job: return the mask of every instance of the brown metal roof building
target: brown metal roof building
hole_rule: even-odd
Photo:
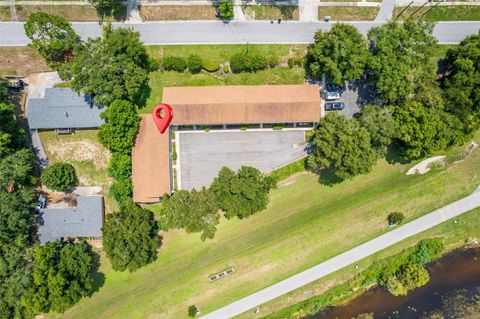
[[[309,122],[318,122],[322,111],[320,95],[318,85],[269,85],[247,86],[218,86],[196,87],[168,87],[163,90],[163,102],[171,105],[175,111],[172,124],[179,125],[208,124],[280,123]]]
[[[260,86],[221,86],[199,87],[168,87],[163,90],[163,102],[171,105],[173,109],[172,125],[211,125],[244,124],[289,123],[313,123],[318,122],[323,113],[318,85],[262,85]],[[160,134],[156,127],[151,115],[143,115],[132,153],[132,165],[133,201],[140,203],[149,203],[158,202],[163,195],[172,191],[173,177],[171,166],[169,133]]]

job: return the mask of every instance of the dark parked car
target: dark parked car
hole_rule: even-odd
[[[330,103],[325,103],[325,109],[326,111],[337,110],[343,110],[345,108],[345,104],[342,102],[328,102]]]

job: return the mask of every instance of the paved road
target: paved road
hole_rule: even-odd
[[[201,319],[222,319],[231,318],[303,286],[376,253],[403,240],[440,224],[475,208],[480,206],[480,193],[475,193],[437,210],[387,233],[328,260],[300,273],[271,286],[250,295],[233,303],[199,318]]]
[[[393,14],[393,11],[395,7],[395,0],[383,0],[381,4],[381,7],[375,19],[375,21],[381,21],[385,22],[391,19]]]
[[[251,43],[311,43],[314,34],[318,29],[328,30],[333,23],[317,22],[286,22],[272,24],[268,21],[243,22],[235,21],[225,24],[219,21],[172,21],[168,22],[150,22],[138,24],[127,24],[140,32],[142,39],[146,45],[163,44],[226,44]],[[457,43],[469,35],[478,33],[480,29],[480,21],[475,22],[447,22],[437,23],[434,30],[434,34],[441,43]],[[18,22],[0,22],[0,46],[26,46],[29,42],[24,33],[23,24]],[[100,36],[100,26],[96,23],[73,23],[74,30],[84,38]],[[351,22],[361,33],[366,34],[370,28],[381,24],[383,22]],[[117,26],[123,24],[113,24]]]

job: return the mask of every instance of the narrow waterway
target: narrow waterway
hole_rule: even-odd
[[[463,289],[473,293],[480,293],[480,248],[457,250],[445,256],[427,267],[430,275],[430,280],[428,284],[411,292],[408,296],[395,297],[380,287],[376,287],[368,291],[345,305],[331,308],[321,312],[309,319],[349,319],[362,313],[373,313],[375,319],[413,319],[422,317],[422,314],[427,313],[442,306],[442,297],[458,289]]]

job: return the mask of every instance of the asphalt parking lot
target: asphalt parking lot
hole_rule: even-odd
[[[176,132],[177,164],[177,184],[179,189],[190,190],[194,188],[199,189],[203,186],[209,186],[220,169],[225,166],[235,170],[245,165],[255,167],[263,172],[267,172],[301,158],[306,155],[305,146],[305,134],[303,130],[284,130],[274,131],[261,130],[263,131],[227,131],[205,132]]]
[[[379,96],[376,92],[373,86],[364,79],[360,79],[352,82],[348,82],[345,88],[340,91],[340,99],[330,102],[342,102],[345,104],[345,108],[339,112],[344,115],[348,118],[352,118],[354,114],[361,111],[361,107],[366,104],[371,103],[373,104],[378,103]]]

